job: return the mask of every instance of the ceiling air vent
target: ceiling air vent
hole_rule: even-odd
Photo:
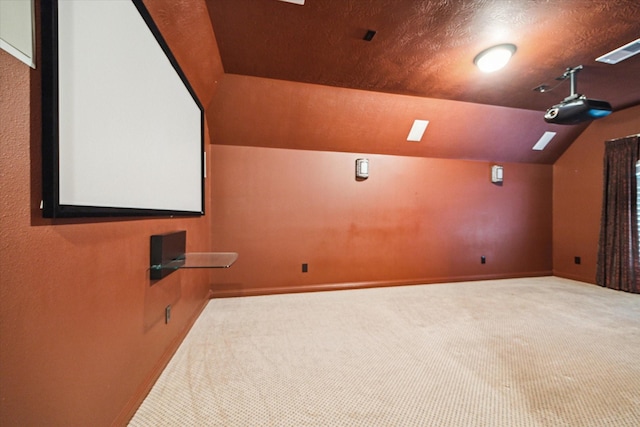
[[[610,64],[615,64],[624,60],[640,52],[640,38],[636,40],[612,51],[604,55],[597,58],[596,61],[605,63]]]
[[[556,132],[546,131],[533,147],[532,149],[538,151],[542,151],[556,134]]]
[[[414,120],[414,121],[406,141],[420,142],[427,127],[430,121],[424,120]]]

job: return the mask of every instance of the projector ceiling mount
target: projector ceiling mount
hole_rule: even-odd
[[[583,65],[578,66],[573,68],[568,68],[563,75],[556,78],[556,80],[563,81],[570,77],[570,96],[564,99],[565,102],[571,99],[574,99],[581,96],[577,94],[577,75],[576,73],[583,69]]]
[[[565,72],[562,75],[555,78],[556,81],[560,81],[561,82],[552,87],[546,84],[542,84],[534,88],[533,90],[541,93],[545,92],[549,92],[557,88],[562,82],[568,78],[572,79],[571,80],[571,96],[577,92],[576,88],[577,84],[575,73],[583,69],[583,65],[579,65],[579,66],[571,68],[567,68]]]
[[[612,112],[612,107],[608,102],[599,100],[589,99],[582,95],[577,93],[577,73],[584,68],[580,65],[572,68],[567,68],[564,74],[555,79],[562,81],[570,78],[570,95],[559,103],[549,108],[544,115],[545,122],[559,124],[575,124],[604,117],[608,115]],[[533,90],[541,92],[547,92],[556,88],[559,84],[551,88],[545,85],[538,86]]]

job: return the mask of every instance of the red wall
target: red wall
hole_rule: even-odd
[[[485,162],[378,155],[213,145],[211,226],[214,250],[239,252],[240,256],[233,268],[214,272],[214,296],[236,295],[378,285],[420,283],[551,274],[551,211],[552,166],[506,163],[504,186],[490,183],[490,162]],[[370,161],[370,177],[364,181],[355,181],[355,159],[366,156]],[[301,273],[303,262],[308,264],[308,273]],[[481,255],[486,256],[487,264],[480,264]]]
[[[126,423],[207,300],[211,276],[205,271],[178,272],[153,285],[149,279],[149,235],[186,228],[188,251],[209,250],[208,218],[69,221],[43,220],[38,208],[41,196],[40,161],[40,71],[32,69],[0,50],[0,121],[1,139],[0,162],[0,340],[0,424],[8,426],[101,426]],[[164,17],[158,23],[205,106],[213,95],[213,77],[222,73],[221,65],[212,59],[204,69],[199,54],[217,54],[212,28],[195,19],[189,27],[201,43],[190,52],[175,52],[181,35],[170,30],[176,24],[166,12],[180,2],[154,0],[149,6],[153,15]],[[205,5],[189,1],[179,18],[188,20],[194,9],[199,9],[200,16],[206,16]],[[173,305],[171,323],[164,325],[164,306]]]
[[[527,110],[438,99],[416,97],[230,74],[225,74],[207,112],[214,144],[304,149],[337,152],[367,152],[390,155],[539,164],[553,164],[586,126],[553,125],[545,123],[539,111]],[[429,123],[421,142],[407,142],[407,136],[415,119],[426,119]],[[557,132],[553,143],[540,152],[531,149],[545,131]]]
[[[554,165],[553,204],[554,209],[553,220],[553,270],[556,275],[595,284],[597,255],[601,213],[604,145],[605,140],[640,133],[640,105],[613,114],[606,118],[593,122]],[[581,264],[575,264],[573,259],[577,256],[581,257]]]

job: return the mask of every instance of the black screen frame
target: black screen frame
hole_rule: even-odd
[[[70,205],[60,203],[60,130],[59,126],[60,120],[59,102],[60,90],[58,68],[58,0],[41,2],[42,89],[42,213],[45,218],[127,217],[162,217],[185,216],[202,216],[205,212],[205,192],[204,109],[196,94],[148,11],[141,0],[131,0],[195,103],[200,112],[200,208],[196,210],[177,210],[148,207],[140,208],[100,206]]]

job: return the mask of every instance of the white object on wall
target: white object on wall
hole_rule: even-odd
[[[426,120],[414,120],[414,122],[407,137],[407,141],[420,142],[427,127],[430,121]]]
[[[0,0],[0,47],[7,52],[31,67],[35,69],[34,51],[35,53],[34,20],[34,13],[33,0]]]
[[[497,165],[493,165],[492,168],[492,176],[491,181],[494,183],[499,183],[503,182],[503,166]]]
[[[357,159],[356,162],[356,178],[359,179],[364,179],[368,178],[369,174],[369,163],[368,159]]]

